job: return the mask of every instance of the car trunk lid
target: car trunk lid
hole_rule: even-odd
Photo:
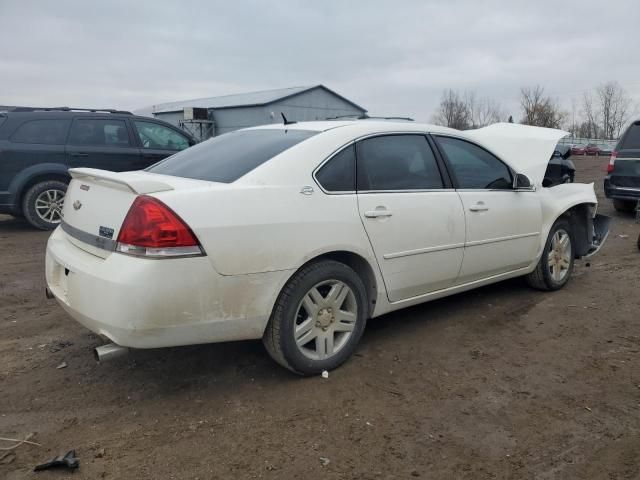
[[[69,169],[72,180],[68,188],[63,209],[62,229],[67,233],[70,241],[80,248],[92,254],[105,258],[114,250],[120,229],[127,214],[137,196],[179,189],[207,186],[212,184],[208,182],[148,173],[143,171],[125,172],[113,172],[87,168]]]

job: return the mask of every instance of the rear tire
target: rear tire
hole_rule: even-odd
[[[632,201],[623,200],[617,199],[613,199],[613,205],[616,211],[620,212],[629,213],[634,212],[636,206],[636,202]]]
[[[526,276],[526,282],[533,288],[545,291],[552,291],[561,289],[570,279],[574,264],[574,255],[572,231],[569,222],[564,219],[558,219],[552,227],[547,240],[541,257],[534,271]]]
[[[336,368],[346,361],[354,352],[365,328],[367,317],[367,299],[365,286],[357,274],[347,265],[331,260],[309,264],[296,273],[284,287],[275,305],[263,337],[263,342],[268,352],[276,362],[295,373],[302,375],[312,375]]]
[[[65,195],[68,185],[62,181],[56,180],[47,180],[36,184],[29,188],[23,199],[22,209],[25,219],[33,226],[42,230],[52,230],[60,224],[61,220],[61,213]]]

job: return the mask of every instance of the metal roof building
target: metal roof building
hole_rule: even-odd
[[[203,139],[247,127],[272,123],[279,123],[283,121],[281,114],[284,114],[289,121],[300,121],[321,120],[341,116],[360,116],[365,114],[367,110],[326,87],[322,85],[295,87],[181,101],[153,105],[151,111],[154,117],[176,125]]]

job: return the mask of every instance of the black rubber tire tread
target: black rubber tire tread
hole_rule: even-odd
[[[556,283],[551,279],[547,264],[547,254],[551,240],[556,231],[561,228],[568,232],[571,241],[572,253],[574,246],[573,234],[568,219],[560,218],[555,222],[550,231],[544,247],[542,255],[535,269],[525,277],[527,284],[531,287],[538,290],[547,291],[559,290],[564,287],[569,280],[573,271],[574,259],[572,256],[568,274],[564,281],[560,284]]]
[[[68,185],[60,180],[46,180],[31,186],[23,197],[22,210],[24,217],[32,226],[42,230],[54,230],[59,224],[50,223],[43,220],[38,216],[35,210],[35,200],[40,193],[45,190],[54,189],[61,190],[66,192]]]
[[[613,199],[613,205],[616,211],[626,213],[630,213],[634,212],[636,206],[636,202],[632,201]]]
[[[366,313],[367,299],[365,285],[355,271],[345,264],[332,260],[322,260],[310,264],[295,273],[282,290],[276,302],[263,336],[263,343],[268,353],[278,364],[299,375],[305,376],[318,374],[325,370],[330,370],[336,368],[350,357],[355,350],[365,328],[367,317]],[[313,284],[318,283],[325,279],[334,278],[336,272],[342,272],[346,280],[351,283],[358,302],[358,318],[355,329],[349,342],[336,357],[317,363],[321,366],[313,366],[309,364],[314,360],[308,360],[304,365],[287,354],[285,343],[288,339],[283,336],[283,329],[291,302],[294,301],[296,308],[298,303],[297,298],[307,293],[307,289],[303,284],[308,283],[310,278]]]

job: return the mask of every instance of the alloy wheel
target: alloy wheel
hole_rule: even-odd
[[[64,202],[65,192],[61,190],[53,189],[42,191],[36,198],[35,203],[35,211],[39,218],[48,223],[60,223],[61,219],[61,214]]]
[[[554,281],[559,283],[563,281],[568,274],[571,264],[572,249],[570,236],[565,230],[559,229],[554,233],[549,247],[548,256],[548,266],[551,277]]]
[[[347,343],[355,328],[358,315],[357,301],[353,290],[344,282],[337,280],[328,280],[317,284],[306,293],[297,308],[294,326],[294,336],[296,345],[302,354],[311,360],[323,360],[331,357],[339,352]]]

